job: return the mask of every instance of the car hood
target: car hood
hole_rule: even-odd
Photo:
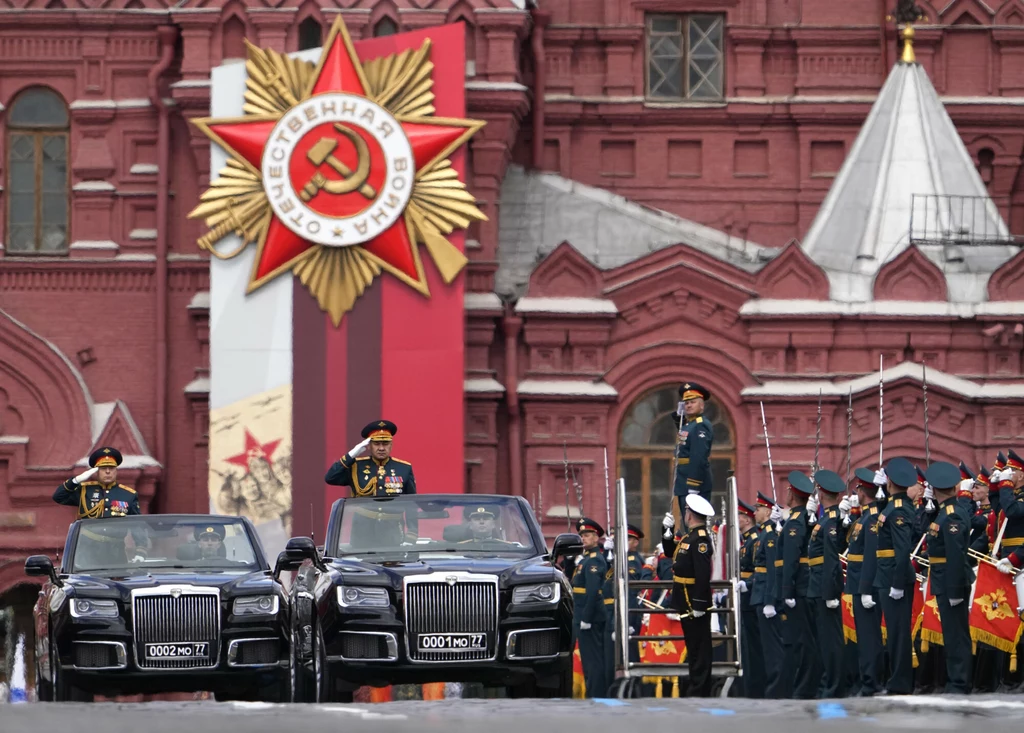
[[[330,567],[332,573],[341,583],[359,585],[388,585],[397,590],[402,588],[404,578],[435,573],[465,573],[498,575],[500,586],[517,585],[522,583],[550,581],[556,579],[558,572],[549,561],[536,557],[526,558],[462,556],[446,554],[442,556],[424,553],[415,559],[369,561],[342,558],[334,559]]]
[[[179,572],[154,570],[127,574],[123,572],[76,574],[66,579],[65,591],[70,595],[100,598],[119,598],[128,601],[132,590],[157,587],[184,586],[215,587],[221,590],[221,598],[273,592],[276,583],[270,576],[262,571],[251,572],[227,571],[218,573],[189,571]]]

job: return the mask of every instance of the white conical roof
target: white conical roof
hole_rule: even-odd
[[[915,240],[922,252],[947,275],[950,301],[984,301],[988,276],[1018,250],[1007,244],[949,246],[959,236],[968,241],[1008,241],[1009,231],[978,173],[955,126],[921,64],[903,61],[894,66],[802,244],[805,252],[829,274],[833,299],[844,301],[870,300],[874,279],[879,269],[906,249]]]

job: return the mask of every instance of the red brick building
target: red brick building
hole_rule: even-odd
[[[147,512],[207,510],[208,264],[195,245],[201,226],[185,218],[209,180],[209,143],[188,119],[208,115],[210,67],[244,59],[244,39],[284,52],[315,47],[338,12],[356,38],[463,20],[466,24],[468,115],[489,123],[471,144],[471,187],[490,220],[470,231],[466,340],[467,490],[521,493],[542,504],[549,532],[557,532],[565,518],[564,450],[583,489],[584,512],[604,519],[603,448],[629,483],[635,515],[653,523],[667,502],[672,437],[666,423],[680,379],[694,379],[712,388],[718,482],[733,468],[746,495],[767,483],[758,402],[765,401],[778,474],[813,461],[818,394],[823,394],[819,463],[844,470],[847,450],[846,399],[853,394],[852,462],[877,461],[878,355],[886,364],[886,454],[924,458],[919,361],[929,364],[930,456],[979,463],[1021,435],[1022,305],[1015,300],[1024,265],[1020,257],[991,256],[975,269],[970,256],[934,255],[951,244],[926,237],[848,278],[829,259],[830,234],[814,252],[801,246],[900,54],[895,27],[875,0],[568,0],[525,9],[523,0],[244,2],[33,2],[0,24],[0,167],[0,599],[0,606],[30,607],[35,594],[21,572],[25,555],[58,548],[72,512],[49,501],[53,490],[98,443],[116,443],[125,454],[124,481],[139,488]],[[959,0],[925,7],[929,19],[916,29],[916,55],[955,127],[935,122],[942,142],[954,128],[1005,224],[997,249],[1024,231],[1024,2]],[[874,140],[935,108],[918,99],[894,89]],[[900,177],[879,189],[880,201],[896,201]],[[869,145],[863,155],[875,164],[894,158]],[[849,211],[856,202],[840,196],[835,210]],[[309,531],[298,511],[294,530]]]

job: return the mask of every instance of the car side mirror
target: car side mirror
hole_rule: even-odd
[[[58,576],[50,558],[44,555],[34,555],[27,558],[25,562],[25,573],[29,576],[47,576],[56,587],[63,587],[64,583]]]
[[[292,569],[296,568],[308,559],[320,570],[325,569],[314,541],[308,537],[294,537],[288,541],[283,552],[278,556],[278,566],[282,569]],[[278,571],[275,567],[275,577]]]
[[[552,553],[552,559],[556,560],[560,557],[583,554],[583,541],[579,534],[571,533],[562,533],[557,536],[554,542]]]

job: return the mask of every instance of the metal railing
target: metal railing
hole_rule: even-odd
[[[628,597],[646,590],[671,591],[673,581],[629,579],[628,570],[628,542],[616,542],[614,552],[615,610],[615,664],[623,679],[615,681],[618,697],[628,697],[632,682],[645,677],[666,678],[689,676],[688,665],[641,662],[630,662],[629,657],[630,647],[636,643],[652,642],[685,641],[684,635],[666,635],[648,636],[629,633],[630,617],[634,615],[675,613],[673,609],[649,602],[639,608],[629,608]],[[712,633],[713,657],[712,678],[727,678],[719,694],[726,697],[733,679],[742,675],[742,664],[740,634],[740,596],[738,587],[740,550],[736,478],[730,475],[727,480],[726,503],[726,518],[725,579],[711,581],[712,593],[726,591],[724,607],[708,609],[719,622],[719,631]],[[620,538],[628,537],[625,480],[619,479],[616,486],[615,537]]]
[[[966,246],[995,245],[1024,245],[1024,237],[1015,236],[1009,232],[995,203],[990,197],[941,194],[912,194],[909,239],[911,244],[959,245]]]

